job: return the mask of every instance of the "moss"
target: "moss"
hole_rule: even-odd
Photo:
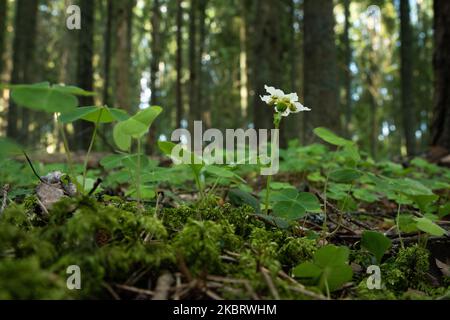
[[[396,257],[382,266],[382,272],[384,276],[384,281],[389,289],[398,292],[410,289],[416,289],[421,290],[427,288],[427,277],[426,275],[429,269],[429,251],[426,249],[417,245],[412,246],[404,249],[400,249]]]
[[[278,257],[281,263],[286,266],[292,267],[297,265],[302,262],[310,260],[313,258],[314,254],[317,250],[316,241],[311,239],[305,238],[288,238],[286,243],[282,246],[278,253]]]
[[[220,255],[222,250],[225,246],[224,239],[224,234],[230,231],[225,229],[221,225],[211,221],[201,221],[189,220],[185,227],[183,229],[174,239],[173,244],[175,250],[184,260],[184,261],[189,267],[190,272],[194,275],[199,275],[209,273],[217,273],[220,269],[221,260]]]
[[[393,300],[397,299],[395,293],[389,290],[383,285],[381,289],[369,289],[367,285],[367,278],[364,278],[359,284],[356,288],[356,299],[363,300]]]

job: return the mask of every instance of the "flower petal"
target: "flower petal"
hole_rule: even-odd
[[[296,113],[306,111],[310,111],[312,110],[308,108],[303,106],[300,102],[295,102],[294,105],[296,109],[297,110],[293,113]]]
[[[289,93],[291,94],[287,94],[286,93],[285,98],[289,99],[292,104],[296,102],[298,102],[299,98],[297,94],[298,93]]]
[[[272,100],[272,96],[268,95],[264,96],[260,96],[261,100],[267,104],[271,104],[270,103]]]

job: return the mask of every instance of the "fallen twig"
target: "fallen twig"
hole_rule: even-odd
[[[275,300],[280,300],[280,297],[278,292],[276,288],[270,275],[270,271],[263,267],[261,267],[260,270],[267,284],[272,295]]]
[[[2,191],[2,195],[3,199],[2,200],[2,204],[0,208],[0,216],[3,213],[7,206],[8,194],[10,186],[7,184],[3,186]]]
[[[319,300],[329,300],[324,296],[306,289],[305,287],[296,281],[288,275],[283,271],[279,271],[278,274],[280,277],[286,280],[292,284],[296,291],[314,299]]]
[[[154,294],[152,300],[167,300],[169,296],[169,293],[171,289],[171,287],[174,281],[172,274],[165,272],[158,278],[157,283]]]
[[[148,296],[153,296],[154,294],[154,292],[149,290],[143,289],[138,288],[126,285],[116,284],[114,286],[122,290],[130,292]]]

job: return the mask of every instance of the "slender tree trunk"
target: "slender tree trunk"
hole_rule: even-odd
[[[176,127],[180,127],[183,115],[183,92],[182,88],[183,56],[183,8],[182,6],[183,0],[177,0],[177,6],[176,23],[177,27],[176,36],[177,47],[176,56],[176,68],[177,72],[176,85]]]
[[[131,70],[130,72],[131,60],[131,34],[132,12],[134,5],[134,0],[121,0],[116,2],[115,1],[116,12],[115,16],[116,20],[116,70],[115,74],[116,88],[116,100],[119,107],[128,111],[131,111],[130,87],[130,78]]]
[[[248,68],[247,45],[248,41],[247,36],[247,21],[245,11],[245,6],[241,5],[242,14],[241,14],[240,35],[240,104],[241,108],[242,124],[246,124],[248,113]]]
[[[106,105],[111,106],[109,90],[110,90],[110,82],[111,60],[111,56],[112,52],[111,51],[112,33],[114,9],[113,0],[107,0],[107,18],[105,31],[104,48],[104,66],[103,74],[104,78],[103,97],[102,102]]]
[[[198,80],[196,59],[197,55],[197,26],[196,22],[197,18],[198,0],[191,0],[190,6],[189,23],[189,68],[190,72],[189,83],[189,108],[190,120],[189,127],[193,127],[193,121],[197,120],[201,120],[201,114],[198,107],[197,94],[196,95],[197,90]]]
[[[402,113],[404,137],[406,142],[407,152],[409,156],[413,156],[416,151],[415,151],[414,120],[415,111],[414,104],[412,84],[413,78],[413,47],[412,30],[410,18],[410,9],[409,0],[400,0],[400,7],[401,33],[401,76],[402,98]]]
[[[206,110],[204,105],[205,89],[204,81],[203,58],[203,54],[205,53],[206,27],[206,14],[207,0],[199,0],[198,6],[199,18],[199,45],[197,53],[196,62],[197,72],[198,78],[196,90],[197,100],[198,113],[201,120],[206,120],[205,112]]]
[[[450,1],[446,0],[434,0],[434,8],[435,20],[434,24],[435,34],[435,48],[434,61],[435,85],[434,120],[432,126],[432,146],[442,148],[449,152],[450,150]]]
[[[8,4],[7,0],[0,0],[0,83],[1,81],[1,77],[3,73],[4,60],[4,56],[6,45],[5,41],[6,33],[7,8]]]
[[[150,79],[151,101],[151,105],[154,106],[159,104],[159,90],[158,86],[159,72],[159,65],[162,51],[161,42],[161,7],[160,0],[153,0],[152,15],[151,21],[152,29],[152,35],[151,52],[152,56],[150,66]],[[148,145],[148,153],[153,154],[156,149],[152,146],[156,143],[157,127],[154,122],[150,130]]]
[[[352,95],[351,91],[352,81],[350,66],[352,59],[352,51],[349,34],[350,30],[351,23],[350,10],[350,0],[344,0],[345,21],[344,32],[343,40],[345,49],[344,56],[345,69],[344,74],[345,101],[345,130],[348,138],[350,135],[350,129],[352,113]]]
[[[94,26],[95,2],[90,0],[80,0],[80,8],[82,13],[81,17],[81,30],[79,31],[78,50],[77,81],[77,85],[82,88],[89,91],[93,91],[93,65],[94,43]],[[75,136],[73,140],[75,149],[82,150],[87,150],[89,146],[89,143],[93,128],[92,124],[85,121],[79,121],[75,123]],[[90,106],[94,104],[94,101],[92,97],[80,97],[79,100],[80,106]]]
[[[38,0],[16,0],[15,32],[13,46],[13,67],[11,75],[11,84],[18,84],[31,83],[33,75],[35,45],[38,8]],[[28,110],[19,107],[10,99],[8,114],[7,136],[11,138],[17,139],[22,143],[26,142],[28,134]],[[21,131],[19,135],[19,131],[19,122]]]
[[[312,137],[312,130],[316,127],[322,126],[338,132],[340,131],[340,113],[338,109],[337,62],[334,27],[333,0],[304,0],[304,75],[305,97],[305,105],[313,110],[306,114],[304,123],[305,137],[310,141]]]

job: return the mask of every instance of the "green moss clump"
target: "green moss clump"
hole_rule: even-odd
[[[429,251],[426,249],[417,245],[413,245],[413,246],[400,250],[395,258],[382,266],[382,272],[384,275],[384,282],[388,288],[396,292],[403,292],[409,289],[416,289],[420,290],[428,288],[426,275],[429,269]]]
[[[278,254],[278,258],[283,265],[291,267],[295,266],[302,262],[305,262],[313,258],[314,254],[317,250],[316,241],[311,239],[305,238],[288,238],[286,243],[282,246]]]
[[[356,288],[356,299],[363,300],[396,300],[397,298],[395,293],[389,290],[384,286],[383,285],[381,289],[369,289],[367,283],[367,278],[364,278],[359,284]]]
[[[208,273],[217,274],[221,269],[221,261],[220,257],[222,250],[228,249],[232,249],[240,242],[234,235],[234,230],[230,225],[224,224],[219,224],[212,221],[203,221],[189,220],[181,232],[174,238],[173,243],[174,248],[177,254],[183,257],[184,261],[189,267],[190,272],[194,275],[200,275]]]

